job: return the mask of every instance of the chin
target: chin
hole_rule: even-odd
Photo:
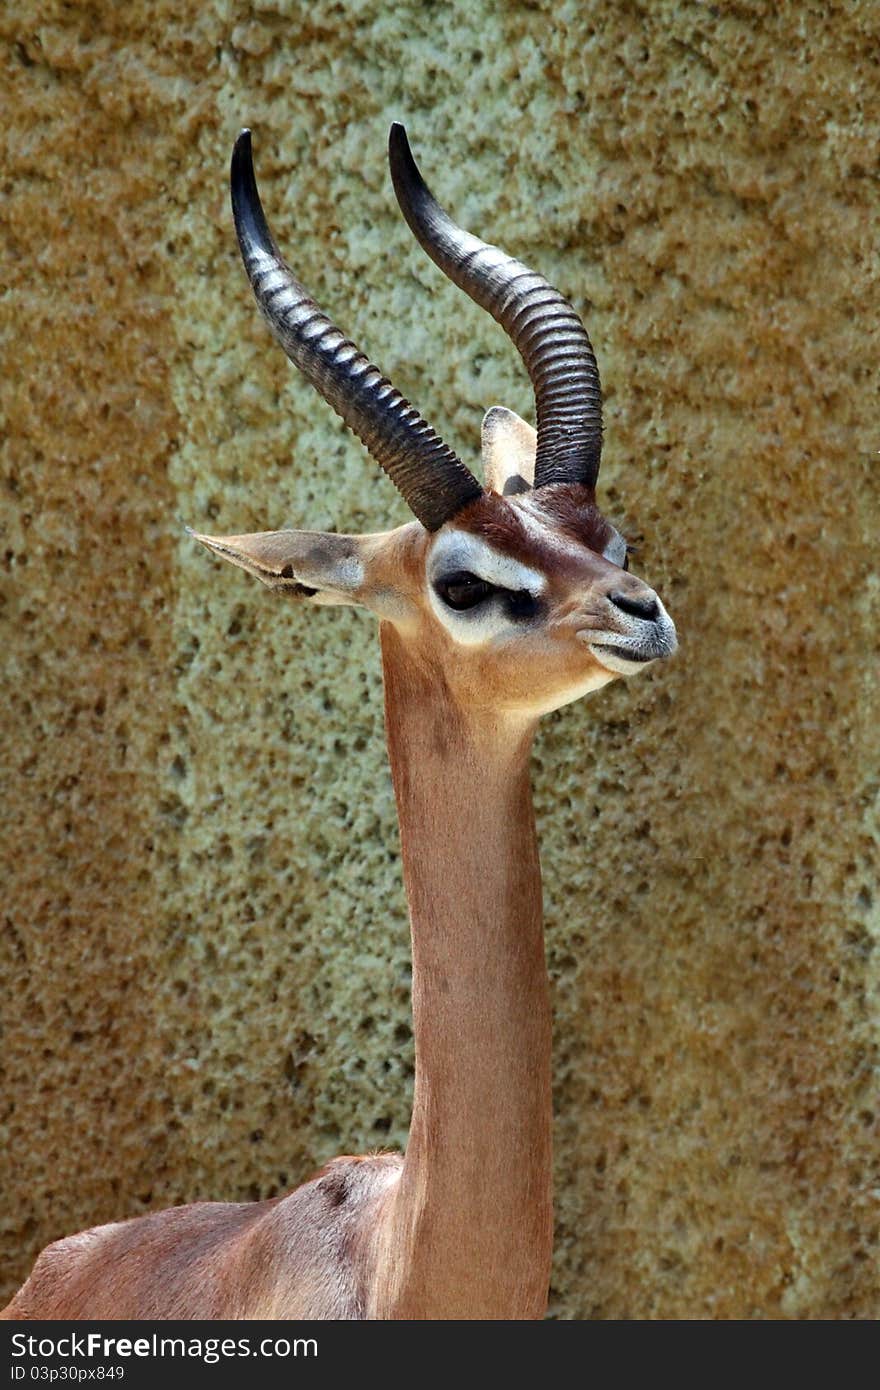
[[[618,677],[618,673],[597,664],[591,670],[574,679],[572,683],[546,696],[543,700],[539,699],[530,707],[528,712],[535,717],[539,717],[576,701],[584,696],[599,690]]]

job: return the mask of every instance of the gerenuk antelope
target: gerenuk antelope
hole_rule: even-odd
[[[571,305],[543,277],[457,226],[423,183],[401,124],[390,133],[391,179],[403,214],[422,247],[446,275],[504,327],[522,356],[535,391],[537,430],[501,406],[488,410],[482,425],[483,484],[315,303],[284,262],[267,224],[254,178],[249,131],[240,134],[231,160],[232,205],[241,255],[258,304],[288,356],[359,438],[400,491],[416,519],[387,533],[360,536],[287,530],[196,539],[268,586],[305,604],[362,605],[379,619],[387,733],[412,931],[415,1083],[407,1152],[337,1158],[288,1195],[248,1204],[201,1202],[91,1229],[49,1245],[3,1316],[27,1319],[539,1319],[546,1313],[552,1244],[551,1139],[551,1029],[543,942],[540,870],[530,793],[529,750],[539,716],[675,652],[675,629],[655,591],[627,571],[627,543],[596,507],[595,492],[602,438],[600,381],[588,334]]]

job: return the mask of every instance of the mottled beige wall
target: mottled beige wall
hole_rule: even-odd
[[[552,1309],[559,1317],[878,1316],[877,672],[878,158],[880,15],[870,4],[539,3],[203,3],[193,0],[65,5],[24,0],[3,10],[2,361],[3,941],[2,1254],[9,1288],[47,1240],[85,1225],[191,1199],[274,1194],[335,1153],[405,1141],[411,1076],[407,930],[382,729],[378,644],[366,617],[289,607],[193,546],[181,527],[234,532],[299,522],[311,528],[377,529],[405,518],[397,494],[271,343],[239,268],[225,192],[229,151],[239,124],[252,124],[261,183],[277,230],[306,283],[469,460],[475,458],[482,409],[498,400],[529,413],[529,390],[513,348],[422,256],[395,209],[383,152],[389,120],[403,117],[436,189],[465,222],[535,263],[586,312],[607,389],[603,505],[641,547],[637,567],[667,599],[683,640],[675,663],[548,718],[537,745],[536,776],[556,1025],[557,1252]]]

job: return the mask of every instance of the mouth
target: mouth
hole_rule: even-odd
[[[586,645],[597,661],[609,671],[617,675],[626,676],[641,670],[658,658],[658,653],[651,651],[642,651],[616,644],[587,641]]]
[[[600,660],[605,655],[609,655],[623,661],[633,664],[645,664],[657,659],[657,654],[637,651],[617,644],[589,642],[588,645],[591,651],[599,655]]]
[[[578,635],[598,662],[611,672],[621,675],[631,674],[658,660],[671,656],[675,652],[677,644],[671,622],[667,631],[652,632],[647,640],[627,642],[626,637],[622,641],[617,633],[615,641],[604,641],[604,635],[591,631],[582,631]]]

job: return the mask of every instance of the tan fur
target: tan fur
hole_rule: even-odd
[[[435,539],[414,522],[386,535],[338,538],[291,531],[202,539],[217,554],[305,602],[358,602],[380,616],[389,750],[400,821],[405,882],[411,910],[416,1076],[408,1153],[336,1160],[294,1192],[272,1201],[242,1205],[202,1202],[95,1229],[50,1245],[2,1317],[27,1319],[144,1318],[542,1318],[546,1307],[552,1243],[550,1017],[542,935],[540,872],[530,797],[528,757],[537,716],[613,679],[582,634],[626,632],[626,620],[610,596],[652,597],[652,591],[600,554],[611,531],[586,488],[559,486],[505,498],[489,493],[455,518],[454,525],[542,575],[541,618],[471,645],[459,643],[428,600],[426,573]],[[497,481],[520,472],[532,435],[497,416],[488,442]],[[512,451],[506,462],[499,452],[506,438]]]
[[[417,1060],[413,1116],[405,1166],[389,1214],[386,1255],[394,1279],[376,1304],[380,1316],[460,1318],[527,1318],[544,1316],[552,1248],[550,1019],[542,936],[540,873],[531,804],[528,763],[533,721],[461,704],[447,686],[432,647],[406,644],[388,623],[382,629],[389,748],[400,817],[404,874],[413,920],[413,1007]]]
[[[56,1242],[43,1250],[27,1282],[0,1316],[9,1319],[158,1319],[363,1318],[372,1279],[362,1260],[363,1230],[400,1174],[402,1159],[390,1153],[369,1158],[338,1158],[310,1181],[285,1197],[248,1204],[198,1203],[107,1225]]]

